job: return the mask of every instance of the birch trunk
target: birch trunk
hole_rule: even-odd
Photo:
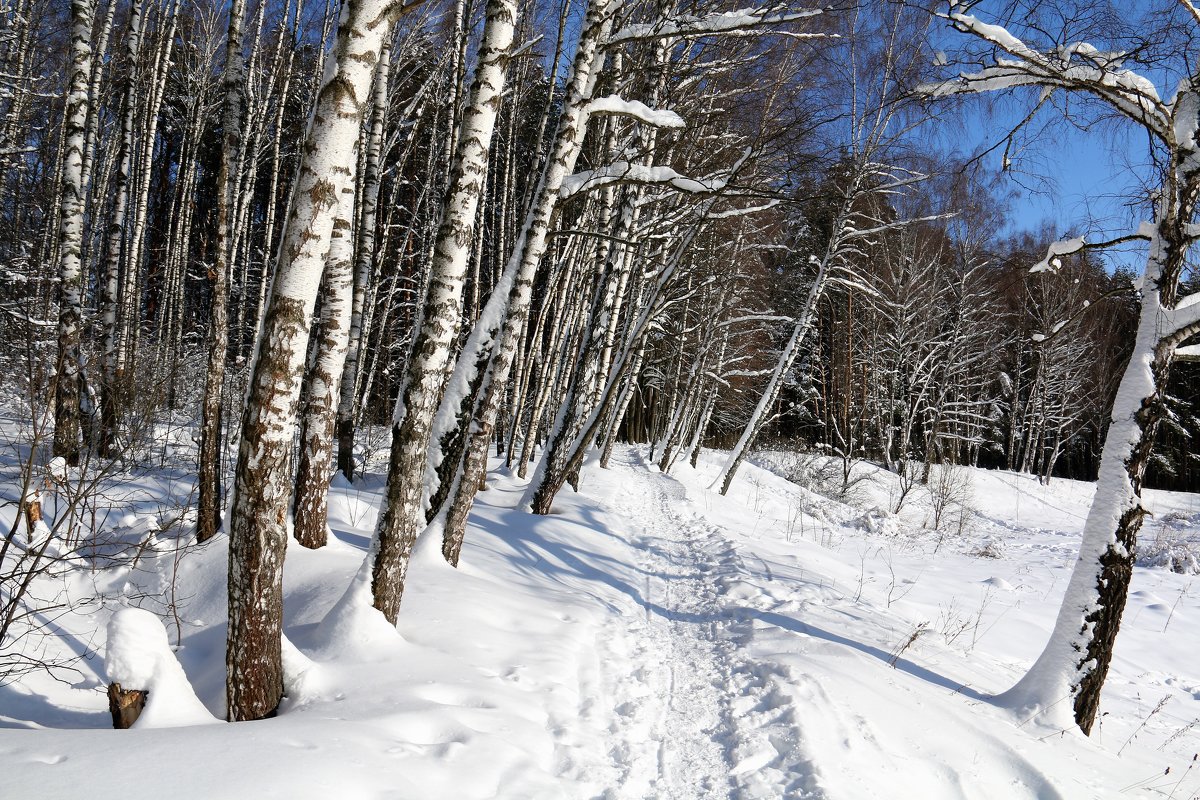
[[[830,271],[838,257],[843,238],[850,222],[849,217],[853,192],[848,192],[834,226],[834,230],[793,330],[779,357],[760,399],[712,486],[717,487],[722,495],[726,494],[739,467],[767,420],[769,411],[777,399],[787,373],[790,369],[813,325],[818,305],[824,292]]]
[[[428,489],[425,476],[433,419],[444,388],[451,347],[457,335],[462,306],[463,289],[498,111],[505,82],[505,70],[513,39],[516,16],[516,0],[489,0],[478,64],[455,153],[450,189],[435,242],[422,318],[412,349],[405,379],[397,400],[385,499],[373,545],[372,592],[374,604],[392,624],[396,622],[411,550],[424,520]]]
[[[344,190],[339,202],[323,279],[322,310],[316,356],[309,378],[300,438],[301,446],[293,508],[294,536],[300,544],[312,550],[327,544],[328,492],[333,444],[333,432],[339,385],[346,359],[353,292],[353,264],[354,260],[352,228],[354,192]]]
[[[362,185],[362,207],[359,221],[354,286],[347,352],[341,380],[336,427],[338,443],[338,468],[349,482],[354,479],[355,391],[359,378],[367,291],[375,261],[375,232],[380,186],[381,155],[385,120],[388,107],[388,88],[390,72],[391,47],[385,45],[378,64],[373,101],[372,125],[369,133]]]
[[[81,251],[84,219],[82,174],[85,131],[89,106],[88,85],[92,65],[91,36],[94,9],[92,0],[71,0],[71,75],[66,105],[62,157],[62,174],[60,208],[58,273],[60,278],[55,423],[53,455],[65,458],[71,466],[78,464],[80,455],[81,305]]]
[[[399,8],[387,0],[346,0],[339,25],[332,68],[325,73],[305,142],[293,202],[286,221],[269,305],[263,321],[243,416],[231,509],[226,698],[230,720],[258,719],[273,714],[282,696],[283,680],[281,656],[283,559],[287,541],[286,520],[291,491],[291,460],[296,410],[312,313],[335,222],[334,210],[342,194],[353,189],[352,165],[363,111],[379,51]]]
[[[100,288],[100,299],[102,326],[101,379],[101,430],[99,444],[101,455],[109,455],[114,445],[118,416],[117,350],[119,301],[118,283],[128,204],[130,172],[133,152],[136,99],[136,68],[141,48],[142,0],[134,0],[130,8],[127,36],[127,55],[129,63],[128,85],[124,99],[118,167],[114,181],[114,200],[106,247],[104,272]]]
[[[461,465],[447,495],[449,504],[443,534],[443,554],[451,564],[457,565],[469,512],[476,492],[485,474],[489,442],[518,339],[528,317],[533,278],[545,252],[550,222],[564,179],[573,172],[588,123],[588,107],[603,58],[599,49],[610,33],[617,0],[590,0],[574,58],[568,90],[559,119],[555,140],[510,259],[464,349],[438,413],[435,431],[442,443],[457,436],[464,446]],[[473,419],[470,432],[461,428]]]
[[[234,187],[242,142],[242,112],[245,78],[243,52],[243,34],[244,0],[231,0],[223,80],[225,95],[224,99],[222,157],[217,179],[217,227],[213,264],[209,273],[212,291],[208,360],[200,430],[197,542],[207,541],[220,529],[221,506],[220,495],[222,397],[228,341],[228,279],[230,268]]]
[[[1076,724],[1088,735],[1097,717],[1101,688],[1107,674],[1128,593],[1136,552],[1137,536],[1146,513],[1141,500],[1142,480],[1150,459],[1155,431],[1165,414],[1165,388],[1179,338],[1163,327],[1174,301],[1180,265],[1187,250],[1171,216],[1157,224],[1143,278],[1139,325],[1132,356],[1120,382],[1102,452],[1095,495],[1086,520],[1080,550],[1049,641],[1035,663],[1016,685],[995,699],[1025,716],[1049,712],[1049,725],[1069,724],[1063,718],[1069,700]]]

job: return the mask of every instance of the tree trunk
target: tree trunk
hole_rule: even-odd
[[[392,624],[397,619],[411,549],[423,524],[428,488],[426,477],[433,419],[445,385],[451,347],[457,335],[461,314],[463,289],[495,125],[505,81],[505,69],[513,39],[516,16],[516,0],[489,0],[478,64],[455,155],[450,187],[435,243],[421,325],[414,340],[405,379],[397,399],[385,499],[373,545],[372,591],[374,604]]]
[[[217,227],[213,263],[209,273],[212,295],[210,317],[208,362],[203,400],[199,452],[199,469],[197,541],[204,542],[216,534],[221,524],[220,485],[221,481],[222,403],[226,357],[228,349],[228,277],[230,272],[232,227],[231,211],[235,200],[236,168],[240,158],[243,91],[245,80],[243,57],[243,30],[244,0],[231,0],[223,81],[225,92],[224,102],[222,156],[217,181]]]
[[[231,507],[228,641],[227,646],[227,712],[230,720],[258,719],[273,714],[282,697],[283,683],[281,652],[283,559],[287,541],[286,524],[291,481],[291,459],[297,403],[312,312],[328,250],[339,196],[353,190],[354,150],[377,56],[399,8],[385,0],[346,0],[337,34],[334,68],[326,72],[306,138],[293,201],[286,223],[269,306],[264,318],[243,419]]]
[[[357,235],[356,265],[347,354],[342,373],[336,423],[338,469],[349,482],[354,479],[353,445],[355,436],[356,388],[359,378],[367,292],[374,270],[377,209],[380,186],[380,160],[388,102],[391,47],[386,42],[378,64],[372,107],[372,125],[369,133],[362,185],[361,211]]]
[[[354,200],[352,191],[342,191],[323,280],[321,319],[315,361],[310,371],[300,439],[300,457],[297,470],[295,499],[293,504],[294,536],[300,544],[312,550],[327,544],[328,494],[331,460],[333,453],[333,433],[339,385],[345,363],[348,342],[353,288],[353,251],[352,224]]]
[[[1086,521],[1080,550],[1050,639],[1036,662],[1020,681],[996,700],[1024,715],[1060,708],[1070,699],[1075,721],[1086,735],[1097,717],[1101,689],[1110,665],[1136,555],[1137,536],[1145,513],[1141,500],[1142,479],[1150,458],[1154,433],[1164,414],[1165,389],[1176,343],[1163,337],[1162,322],[1166,314],[1160,289],[1164,275],[1172,274],[1170,252],[1186,249],[1176,243],[1172,248],[1165,243],[1168,224],[1159,224],[1143,279],[1140,321],[1134,351],[1119,386],[1102,454],[1095,496]],[[1173,285],[1161,286],[1173,295]],[[1062,723],[1061,716],[1049,724]]]
[[[64,135],[62,147],[62,177],[59,237],[59,308],[55,424],[53,455],[65,458],[69,465],[78,465],[80,455],[81,305],[81,251],[84,221],[82,171],[84,140],[89,103],[88,84],[92,63],[90,40],[93,17],[93,0],[71,0],[71,76],[66,105]]]
[[[493,427],[520,333],[528,317],[533,278],[545,252],[549,225],[564,179],[572,173],[588,125],[588,106],[603,57],[599,51],[611,28],[614,4],[611,0],[590,0],[577,47],[568,90],[559,119],[555,141],[509,261],[461,355],[447,394],[438,412],[437,432],[441,443],[457,435],[464,446],[461,467],[454,471],[447,500],[450,504],[443,533],[443,553],[451,564],[457,564],[470,507],[486,472],[487,455]],[[473,424],[469,433],[463,426]]]

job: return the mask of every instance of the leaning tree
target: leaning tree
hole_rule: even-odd
[[[1148,252],[1140,281],[1140,314],[1131,359],[1120,381],[1101,458],[1095,497],[1086,521],[1080,551],[1049,642],[1029,672],[997,700],[1025,714],[1045,713],[1054,724],[1070,702],[1077,725],[1088,734],[1097,716],[1100,691],[1109,668],[1132,573],[1139,529],[1146,513],[1140,495],[1156,429],[1167,414],[1167,379],[1178,348],[1200,331],[1200,294],[1181,295],[1180,284],[1190,247],[1197,236],[1196,219],[1200,188],[1200,72],[1193,43],[1200,28],[1200,11],[1188,0],[1181,0],[1173,10],[1171,29],[1190,38],[1181,43],[1165,32],[1159,39],[1172,39],[1167,57],[1182,59],[1182,78],[1174,95],[1164,101],[1152,80],[1128,67],[1139,62],[1149,75],[1162,75],[1164,64],[1150,61],[1155,49],[1148,40],[1135,57],[1126,49],[1107,51],[1085,42],[1031,44],[1002,27],[965,13],[969,7],[955,4],[943,15],[956,30],[982,44],[991,65],[924,87],[934,97],[1029,88],[1040,92],[1039,108],[1055,93],[1081,95],[1100,103],[1147,138],[1158,173],[1151,220],[1120,240],[1142,240]],[[1053,244],[1037,269],[1057,269],[1064,255],[1103,245],[1080,238]],[[1043,35],[1030,25],[1030,36]]]

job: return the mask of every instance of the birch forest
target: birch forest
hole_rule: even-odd
[[[558,497],[586,488],[585,464],[607,468],[618,444],[643,445],[647,468],[667,473],[715,449],[723,465],[711,488],[724,495],[760,449],[820,454],[822,487],[849,498],[869,461],[898,477],[893,514],[951,465],[1013,471],[1051,480],[1100,480],[1112,502],[1097,500],[1055,636],[1028,679],[1012,688],[1013,707],[1045,705],[1051,691],[1070,695],[1078,727],[1092,730],[1142,521],[1141,488],[1200,491],[1196,274],[1200,83],[1194,50],[1200,15],[1189,1],[1148,3],[1142,28],[1106,6],[1065,0],[982,4],[661,2],[616,0],[0,0],[0,399],[25,425],[5,499],[28,510],[49,471],[71,485],[69,502],[84,515],[96,481],[172,466],[194,485],[183,517],[199,545],[228,538],[225,702],[229,721],[273,717],[289,690],[283,559],[288,546],[329,547],[329,485],[360,485],[374,469],[384,489],[363,564],[319,629],[402,621],[406,586],[421,581],[420,558],[459,565],[475,500],[497,473],[521,479],[521,510],[551,516]],[[1097,235],[1084,219],[1021,217],[1027,147],[1053,153],[1056,124],[1102,139],[1121,124],[1134,128],[1145,187],[1118,202],[1144,223]],[[26,557],[5,564],[0,653],[15,653],[26,588],[61,561],[31,540]],[[1165,100],[1137,73],[1172,75],[1179,93]],[[162,432],[186,431],[179,461]],[[1071,43],[1105,36],[1119,53]]]

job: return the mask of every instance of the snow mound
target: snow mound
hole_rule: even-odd
[[[898,532],[896,521],[892,515],[880,508],[873,508],[866,511],[852,522],[853,527],[866,532],[890,536],[894,535]]]
[[[352,661],[365,662],[381,661],[398,654],[403,645],[403,640],[396,629],[372,604],[370,577],[371,558],[367,558],[343,595],[320,623],[313,636],[312,645],[318,658],[329,659],[336,657]]]
[[[133,726],[139,728],[160,728],[210,724],[218,722],[197,697],[169,644],[166,631],[158,617],[142,608],[123,608],[115,613],[108,623],[105,668],[110,681],[121,684],[123,688],[147,691],[145,708]]]

